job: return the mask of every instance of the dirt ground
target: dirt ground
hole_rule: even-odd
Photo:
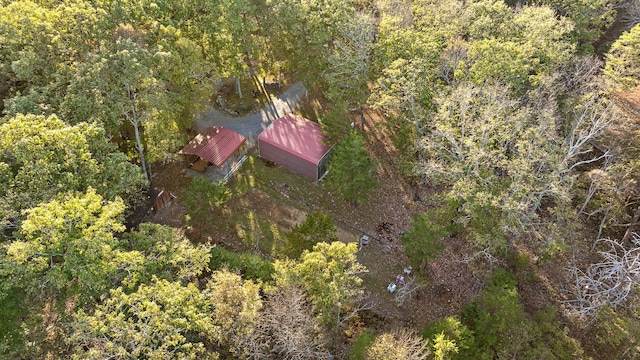
[[[405,326],[421,329],[431,322],[457,313],[477,295],[482,286],[482,280],[476,279],[468,264],[458,260],[465,258],[470,251],[463,238],[450,238],[447,246],[440,256],[432,261],[423,269],[415,269],[406,281],[412,278],[421,286],[402,306],[398,306],[393,295],[387,291],[387,285],[396,279],[410,263],[404,254],[399,234],[410,229],[413,215],[428,210],[429,189],[421,189],[407,182],[395,162],[396,154],[387,137],[384,128],[376,125],[383,120],[378,113],[371,111],[366,114],[366,127],[369,138],[369,150],[379,163],[377,178],[381,186],[372,193],[367,202],[356,207],[336,199],[319,184],[305,184],[308,180],[289,179],[284,182],[275,179],[262,186],[253,187],[241,195],[235,197],[212,215],[212,221],[223,225],[199,229],[185,221],[186,210],[179,197],[191,181],[183,175],[185,166],[184,160],[156,166],[154,180],[157,187],[163,187],[178,196],[167,206],[146,220],[184,228],[193,240],[220,243],[235,250],[246,251],[257,250],[242,236],[255,220],[239,217],[238,213],[249,212],[251,216],[276,227],[280,231],[287,231],[294,225],[303,222],[308,211],[319,210],[332,215],[338,229],[338,238],[345,242],[357,242],[364,233],[371,238],[370,244],[361,247],[358,258],[370,270],[363,278],[369,301],[372,305],[371,316],[379,318],[390,327]],[[288,173],[286,169],[278,168],[273,171]],[[262,235],[266,238],[277,236],[272,234]]]
[[[331,215],[337,225],[339,240],[346,242],[358,241],[363,234],[372,238],[369,244],[361,247],[357,258],[370,270],[363,277],[367,298],[372,308],[361,313],[361,320],[365,327],[382,331],[400,327],[410,327],[419,331],[433,322],[458,313],[481,292],[491,267],[485,263],[470,260],[476,253],[467,240],[459,236],[448,238],[445,249],[434,259],[421,269],[415,269],[404,281],[412,281],[421,286],[400,307],[386,288],[410,264],[399,239],[401,233],[410,230],[413,215],[430,211],[431,196],[438,191],[406,177],[399,168],[397,154],[384,127],[378,125],[385,120],[378,112],[366,111],[365,132],[369,152],[379,164],[376,175],[380,185],[363,204],[356,206],[341,201],[320,184],[312,182],[285,169],[265,162],[255,155],[253,161],[248,161],[229,184],[236,195],[221,208],[211,212],[211,220],[203,224],[196,224],[186,221],[187,211],[180,199],[191,180],[183,175],[186,164],[183,160],[155,167],[154,183],[156,187],[164,187],[177,196],[167,207],[145,219],[185,229],[191,240],[220,244],[237,251],[254,251],[268,257],[274,257],[276,244],[283,233],[303,221],[308,212],[317,210]],[[565,269],[570,260],[560,256],[542,263],[533,262],[525,271],[518,285],[521,300],[526,311],[531,313],[551,305],[560,308],[558,300],[564,296],[557,291],[567,283]],[[569,324],[564,324],[570,326],[572,335],[586,340],[590,335]],[[305,108],[307,114],[315,112]]]

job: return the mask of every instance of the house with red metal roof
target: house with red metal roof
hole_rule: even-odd
[[[197,156],[197,160],[190,165],[192,169],[200,171],[205,171],[208,165],[212,164],[219,168],[223,168],[229,159],[234,156],[246,141],[245,137],[227,128],[214,126],[205,129],[193,139],[182,149],[177,153],[188,155],[193,155]]]
[[[323,135],[321,125],[297,115],[290,114],[276,120],[261,133],[258,137],[259,155],[265,159],[271,161],[313,180],[318,180],[325,172],[331,147],[327,142],[327,138]]]

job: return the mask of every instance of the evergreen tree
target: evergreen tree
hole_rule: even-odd
[[[366,199],[370,191],[379,185],[373,174],[376,165],[366,151],[362,137],[353,131],[340,143],[335,148],[333,158],[328,166],[329,171],[329,175],[327,179],[327,186],[339,193],[342,198],[355,204],[360,203]]]

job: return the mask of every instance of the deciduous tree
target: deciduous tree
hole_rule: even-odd
[[[323,323],[339,326],[355,315],[359,311],[364,292],[361,287],[362,283],[360,275],[366,272],[366,268],[358,262],[356,257],[357,247],[355,243],[346,244],[339,242],[330,243],[320,243],[314,246],[312,251],[304,251],[299,261],[276,261],[275,265],[276,271],[276,283],[280,286],[295,285],[305,290],[309,300],[314,306],[319,319]]]
[[[426,341],[417,335],[406,329],[401,329],[390,333],[384,333],[376,337],[375,341],[367,351],[366,358],[369,360],[399,360],[403,359],[410,360],[426,360],[430,353]]]
[[[121,197],[131,201],[140,198],[139,192],[145,183],[142,173],[108,142],[104,129],[98,125],[82,123],[72,126],[68,126],[56,116],[16,115],[0,126],[0,172],[3,179],[0,189],[0,212],[0,217],[7,226],[16,227],[23,216],[21,212],[44,202],[52,201],[58,194],[70,192],[84,192],[90,187],[105,198],[111,200]]]
[[[285,286],[277,288],[267,295],[264,308],[257,322],[258,328],[253,337],[247,339],[245,357],[249,359],[264,359],[268,358],[285,359],[329,359],[329,353],[325,346],[326,338],[319,324],[313,315],[314,311],[311,305],[307,302],[305,293],[301,290],[294,287]]]
[[[22,224],[20,232],[22,238],[7,245],[5,258],[10,284],[24,289],[33,294],[50,289],[58,294],[74,289],[86,296],[97,295],[109,288],[112,280],[117,279],[119,266],[126,266],[126,259],[121,258],[116,233],[124,231],[124,227],[121,222],[125,205],[119,200],[103,203],[103,198],[90,188],[86,194],[63,197],[28,210],[26,219]]]
[[[91,313],[80,310],[72,323],[73,333],[69,342],[75,346],[77,359],[127,359],[136,358],[165,359],[169,358],[186,359],[198,358],[205,359],[218,359],[218,354],[206,348],[208,335],[215,325],[211,317],[211,306],[206,297],[194,284],[183,285],[165,280],[155,280],[148,284],[143,284],[136,292],[128,293],[121,288],[110,291],[108,298]]]
[[[212,279],[207,285],[206,293],[212,309],[211,316],[213,326],[210,333],[211,339],[228,348],[234,355],[240,355],[244,352],[243,345],[243,340],[254,332],[261,309],[263,305],[260,293],[260,286],[249,280],[244,280],[238,275],[225,270],[214,272]]]
[[[593,53],[594,49],[593,45],[613,22],[616,16],[616,12],[613,6],[615,2],[610,0],[598,0],[594,1],[588,0],[537,0],[536,3],[547,5],[555,9],[558,14],[565,16],[572,20],[575,26],[572,32],[572,42],[578,45],[579,52],[583,54],[589,54]]]
[[[126,233],[123,237],[121,248],[127,251],[131,257],[140,257],[141,262],[127,269],[122,281],[125,286],[130,288],[142,283],[148,283],[154,277],[171,281],[192,281],[205,272],[209,270],[210,251],[211,246],[203,244],[194,244],[184,236],[181,230],[163,225],[151,223],[141,223],[137,230]]]
[[[374,46],[375,24],[372,16],[362,12],[356,12],[352,21],[345,23],[346,27],[342,29],[333,44],[333,50],[328,60],[329,66],[324,74],[324,78],[327,83],[327,90],[324,95],[332,102],[345,101],[345,105],[348,110],[359,110],[361,119],[361,126],[364,130],[364,106],[369,95],[368,82],[370,74],[372,52]]]

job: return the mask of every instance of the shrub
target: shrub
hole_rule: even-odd
[[[312,250],[313,246],[320,242],[325,242],[330,243],[338,240],[336,234],[337,229],[332,219],[329,215],[318,211],[307,213],[305,220],[300,224],[293,227],[290,232],[284,234],[285,242],[283,253],[288,257],[292,259],[298,259],[304,250]]]
[[[436,257],[445,246],[444,242],[445,238],[459,231],[459,226],[450,221],[456,216],[456,204],[452,203],[448,203],[431,211],[414,216],[411,230],[401,236],[401,240],[404,245],[406,254],[410,257],[414,265],[420,267],[424,265],[428,261]]]
[[[366,360],[366,355],[367,349],[372,345],[376,338],[374,334],[367,330],[362,333],[358,336],[348,354],[347,359],[352,360]]]
[[[213,270],[222,268],[226,265],[230,271],[239,271],[245,279],[258,280],[265,282],[271,282],[274,271],[273,263],[256,254],[246,253],[239,253],[228,250],[220,246],[215,246],[211,251],[210,268]]]
[[[569,359],[582,358],[583,351],[575,340],[569,337],[557,318],[557,312],[552,306],[544,310],[529,314],[524,311],[518,295],[516,287],[517,283],[515,277],[504,269],[498,269],[494,273],[483,295],[476,299],[464,309],[461,315],[462,321],[473,331],[476,346],[473,354],[453,358],[478,358],[483,359],[506,358],[531,359]]]

